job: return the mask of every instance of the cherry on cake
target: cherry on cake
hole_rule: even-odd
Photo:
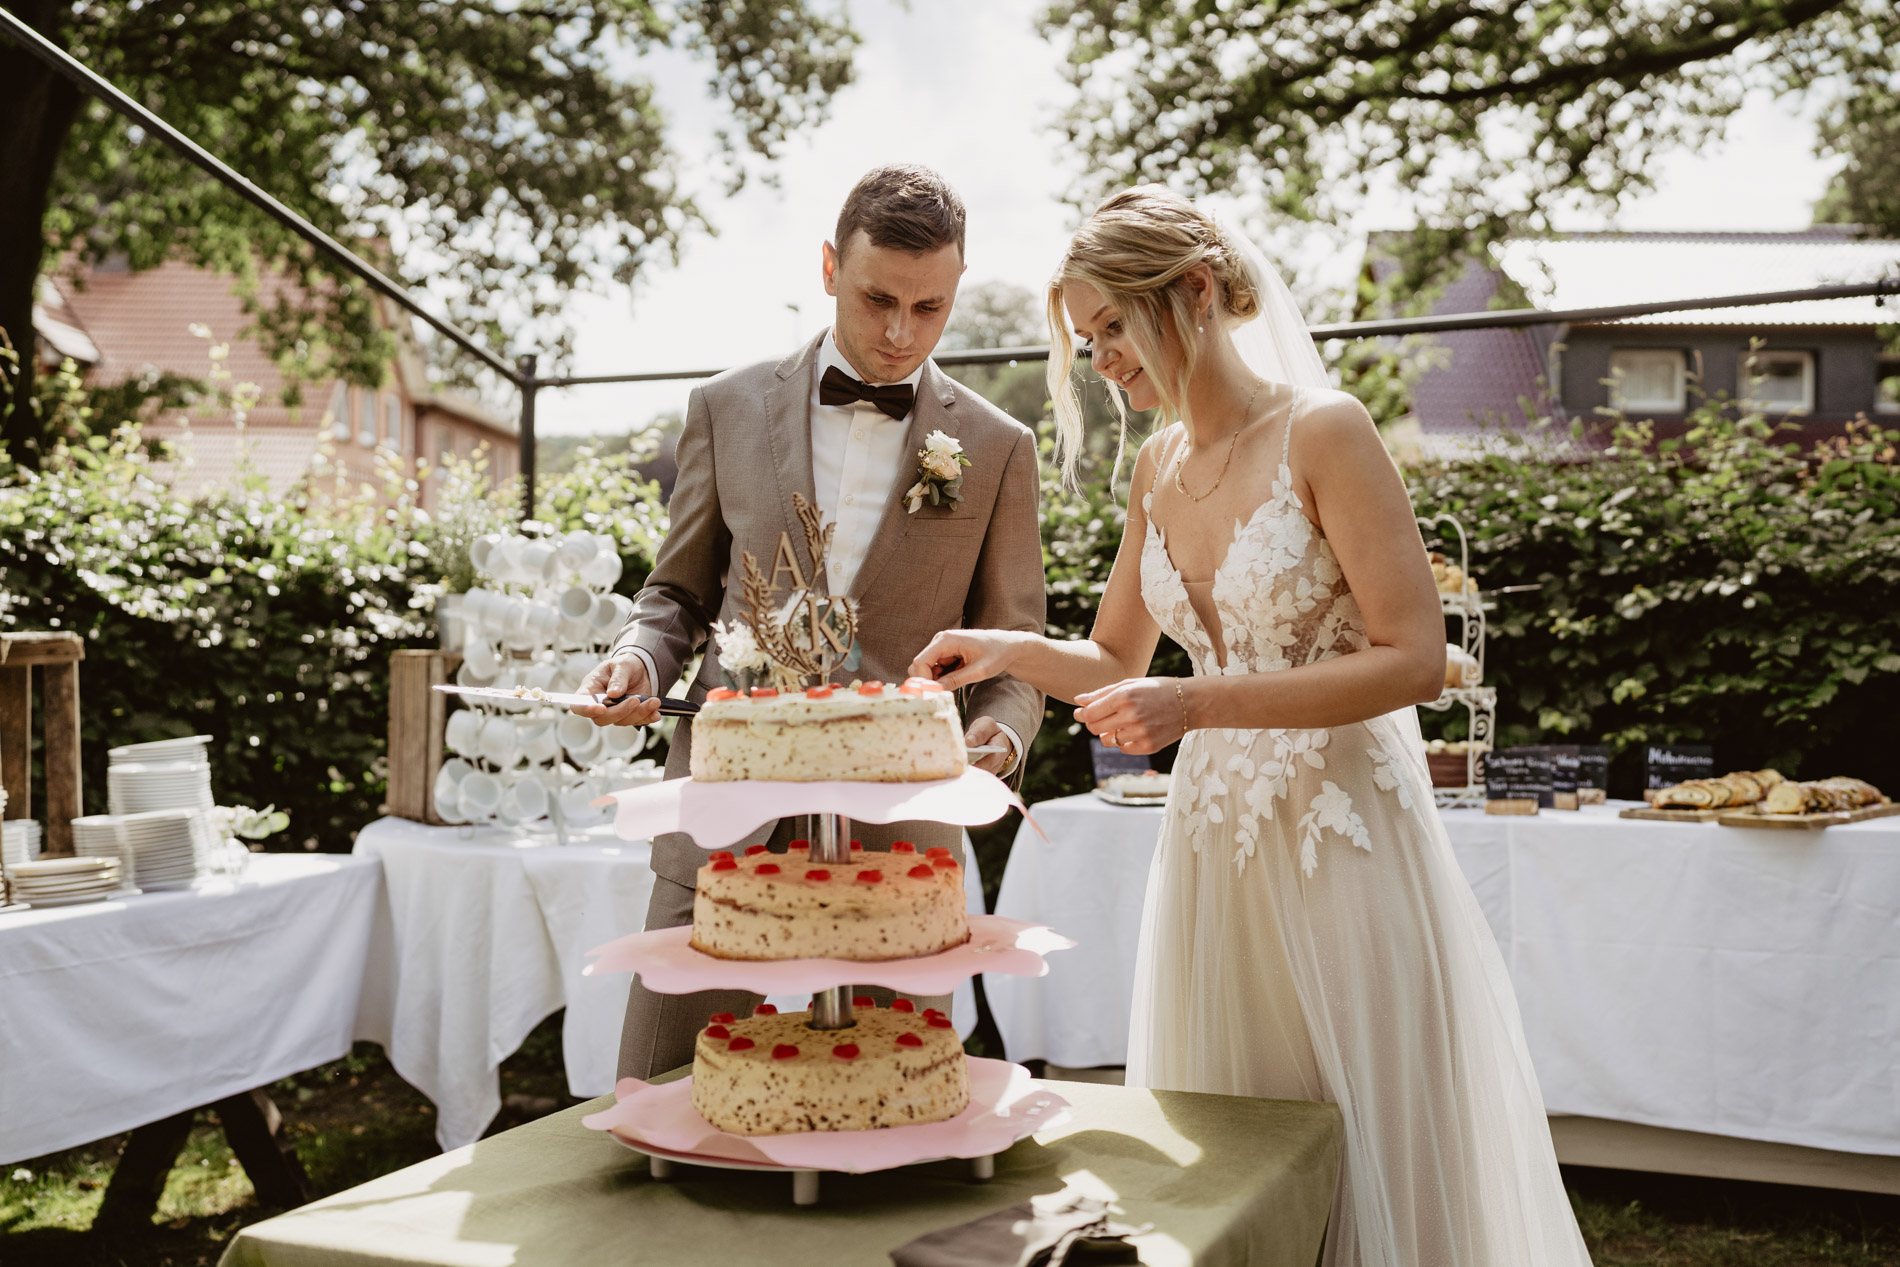
[[[919,782],[960,776],[966,763],[963,735],[952,694],[932,680],[913,678],[896,687],[879,682],[816,687],[794,694],[759,687],[743,694],[721,688],[710,691],[692,723],[689,773],[696,782],[751,780],[806,782],[828,781]]]
[[[908,842],[897,842],[890,852],[866,852],[853,841],[850,863],[813,864],[808,843],[800,841],[782,855],[756,845],[737,858],[729,851],[714,852],[697,872],[691,945],[705,954],[731,960],[780,960],[806,958],[882,961],[930,955],[965,943],[970,937],[961,870],[948,849],[939,847],[920,852]]]
[[[767,1005],[745,1020],[717,1014],[696,1039],[692,1079],[692,1104],[718,1130],[741,1135],[774,1135],[800,1132],[868,1130],[948,1120],[962,1112],[969,1102],[967,1065],[962,1046],[948,1018],[934,1009],[916,1013],[905,999],[888,1009],[874,1008],[869,998],[858,998],[852,1027],[840,1030],[811,1029],[809,1012],[777,1013]]]

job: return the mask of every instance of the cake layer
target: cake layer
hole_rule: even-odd
[[[879,961],[930,955],[966,942],[970,937],[960,868],[944,849],[925,855],[895,849],[890,853],[855,850],[850,864],[811,864],[808,846],[779,854],[761,851],[736,859],[729,853],[714,853],[696,875],[692,947],[719,958],[743,960],[814,958]]]
[[[929,683],[818,688],[802,694],[737,695],[727,692],[711,692],[692,723],[690,775],[698,782],[749,780],[811,782],[822,781],[915,782],[957,777],[965,767],[963,738],[952,694]]]
[[[852,1028],[822,1031],[809,1028],[810,1012],[756,1015],[744,1020],[715,1019],[696,1039],[692,1093],[693,1105],[713,1127],[739,1135],[765,1135],[812,1131],[866,1130],[946,1120],[963,1111],[969,1100],[967,1066],[961,1044],[947,1019],[938,1014],[858,1007]]]

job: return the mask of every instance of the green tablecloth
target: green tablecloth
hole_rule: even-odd
[[[922,1234],[970,1220],[1066,1185],[1113,1198],[1127,1223],[1155,1225],[1138,1243],[1144,1263],[1313,1267],[1336,1184],[1342,1135],[1339,1111],[1329,1104],[1162,1092],[1064,1081],[1054,1088],[1074,1106],[1071,1120],[999,1155],[993,1181],[972,1182],[965,1162],[943,1162],[873,1175],[824,1175],[817,1206],[794,1207],[789,1176],[680,1167],[670,1183],[650,1179],[645,1158],[580,1125],[580,1117],[607,1106],[604,1097],[418,1164],[243,1230],[222,1258],[221,1267],[358,1267],[424,1264],[460,1267],[619,1267],[760,1264],[787,1267],[889,1264],[889,1251]]]

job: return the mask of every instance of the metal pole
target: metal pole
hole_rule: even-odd
[[[21,48],[167,144],[210,175],[305,239],[342,267],[363,279],[369,286],[417,316],[454,343],[512,381],[515,373],[505,360],[444,319],[429,312],[396,283],[293,210],[199,146],[195,142],[50,41],[18,16],[0,7],[0,33],[10,36]]]
[[[816,864],[845,864],[851,862],[850,837],[850,820],[843,815],[821,814],[814,816],[816,830],[811,840],[811,861]],[[852,1027],[855,1023],[852,1016],[851,985],[843,985],[817,992],[813,994],[811,1027],[818,1030],[838,1030]]]
[[[522,521],[534,519],[536,500],[536,463],[535,408],[540,382],[535,376],[538,354],[528,353],[519,356],[516,363],[521,395],[518,446],[518,458],[522,484]]]

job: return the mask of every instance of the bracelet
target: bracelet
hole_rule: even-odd
[[[1174,687],[1180,706],[1183,737],[1189,732],[1187,707],[1180,677],[1174,680]]]

